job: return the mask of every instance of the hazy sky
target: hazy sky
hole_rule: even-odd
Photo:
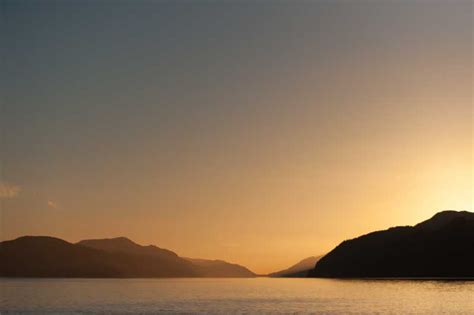
[[[473,5],[471,1],[162,1],[2,1],[1,15],[2,43],[1,173],[0,192],[1,204],[0,239],[9,239],[24,235],[53,235],[73,242],[86,238],[126,236],[142,244],[155,244],[189,257],[218,258],[242,264],[257,272],[267,272],[286,267],[305,257],[325,253],[345,239],[389,226],[414,224],[444,209],[472,210],[473,182],[472,82],[473,66]]]

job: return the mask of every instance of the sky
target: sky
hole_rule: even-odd
[[[51,235],[74,243],[82,239],[125,236],[141,244],[154,244],[187,257],[222,259],[248,266],[253,272],[264,273],[285,268],[306,257],[326,253],[344,240],[395,225],[413,225],[445,209],[472,210],[473,202],[473,5],[471,1],[267,1],[18,1],[4,0],[1,7],[2,73],[0,172],[0,239],[4,240],[26,235]]]

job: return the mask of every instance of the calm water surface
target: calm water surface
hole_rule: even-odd
[[[35,313],[109,313],[222,314],[251,314],[255,313],[274,314],[300,313],[335,314],[474,314],[474,282],[444,281],[346,280],[253,278],[255,279],[0,279],[0,314]]]

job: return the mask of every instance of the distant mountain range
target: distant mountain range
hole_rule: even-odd
[[[305,277],[308,275],[309,271],[313,269],[315,265],[323,256],[311,256],[300,261],[294,265],[286,269],[275,272],[268,274],[269,277]]]
[[[141,246],[124,237],[108,239],[84,240],[73,244],[57,238],[41,236],[27,236],[8,241],[0,242],[0,276],[5,277],[115,277],[119,278],[136,277],[252,277],[257,276],[245,267],[219,260],[192,259],[180,257],[174,252],[151,245],[147,246]]]
[[[414,277],[437,278],[445,277],[454,278],[474,277],[474,213],[465,211],[443,211],[428,220],[413,226],[394,227],[387,230],[370,233],[351,240],[344,241],[324,257],[318,256],[309,257],[286,269],[269,274],[270,277],[306,277],[367,278],[405,278]],[[84,240],[74,244],[57,238],[44,236],[25,236],[13,240],[0,242],[0,277],[109,277],[116,278],[139,277],[251,277],[258,276],[245,267],[220,260],[211,260],[181,257],[169,250],[152,245],[142,246],[124,237]]]
[[[425,277],[429,278],[446,277],[459,278],[474,277],[474,213],[465,211],[445,211],[437,214],[430,219],[415,226],[394,227],[384,231],[375,232],[350,240],[345,241],[317,262],[315,268],[310,272],[310,276],[318,277],[359,278],[363,277],[374,278],[399,277],[405,278],[412,277]]]

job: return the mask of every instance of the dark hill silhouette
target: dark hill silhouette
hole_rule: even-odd
[[[0,243],[0,276],[25,277],[46,277],[50,276],[63,277],[76,277],[80,276],[87,277],[98,277],[103,276],[108,277],[116,275],[120,272],[107,255],[101,252],[87,248],[76,246],[59,239],[50,237],[39,237],[25,236],[17,239]]]
[[[116,237],[118,238],[102,239],[98,239],[82,240],[76,244],[109,252],[118,252],[130,254],[141,255],[150,255],[163,258],[170,259],[177,259],[179,258],[177,254],[169,250],[160,248],[154,245],[142,246],[133,242],[129,239],[125,237]]]
[[[181,261],[185,261],[191,264],[194,271],[200,277],[254,277],[256,275],[248,269],[242,266],[236,264],[232,264],[221,260],[215,260],[197,259],[180,257],[175,253],[171,251],[154,246],[155,245],[142,246],[124,237],[117,237],[119,238],[86,240],[81,241],[77,244],[109,252],[117,252],[129,254],[149,255],[166,259]]]
[[[44,236],[27,236],[8,241],[0,242],[0,277],[114,277],[118,278],[139,277],[251,277],[256,275],[244,267],[220,261],[204,261],[198,263],[180,257],[174,252],[151,245],[147,246],[142,246],[124,237],[98,240],[86,240],[73,244],[57,238]]]
[[[437,214],[430,219],[415,226],[396,227],[383,231],[374,232],[354,239],[343,242],[319,261],[309,274],[314,277],[373,277],[377,278],[394,277],[425,277],[429,278],[446,277],[458,278],[469,277],[474,277],[474,213],[468,212],[445,211]]]
[[[25,236],[17,239],[0,243],[0,275],[8,277],[187,277],[198,276],[191,263],[185,260],[156,257],[148,255],[130,254],[119,252],[109,252],[70,243],[53,237],[33,236]]]
[[[243,266],[237,264],[229,263],[225,261],[219,260],[196,259],[194,258],[183,258],[194,264],[197,268],[199,275],[203,277],[254,277],[257,275],[251,271],[247,268]]]
[[[311,269],[313,269],[315,265],[323,256],[312,256],[304,259],[300,261],[294,265],[286,269],[275,272],[268,274],[269,277],[306,277]]]

